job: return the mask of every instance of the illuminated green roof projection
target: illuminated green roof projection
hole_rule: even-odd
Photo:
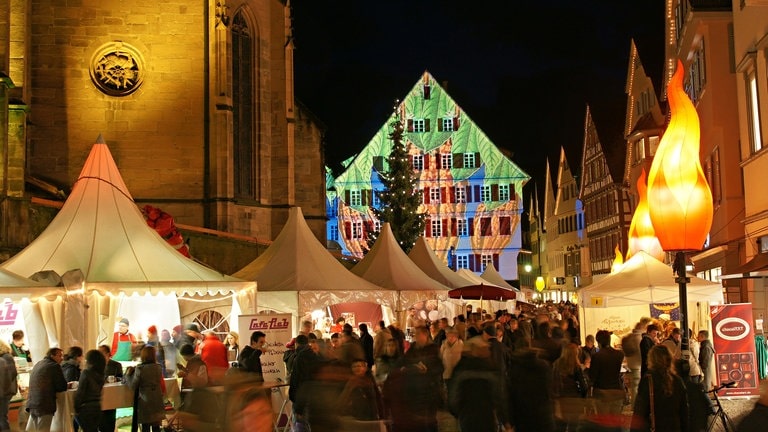
[[[450,152],[454,154],[471,153],[479,154],[481,163],[472,168],[454,167],[449,171],[454,182],[467,179],[484,167],[485,184],[514,183],[517,191],[531,178],[515,164],[500,152],[485,134],[442,88],[429,73],[425,72],[422,78],[414,86],[401,103],[399,112],[404,124],[415,121],[424,121],[426,126],[422,132],[413,132],[410,128],[405,131],[405,139],[411,144],[426,153],[433,151],[450,141]],[[392,144],[388,137],[391,131],[394,113],[384,123],[365,148],[350,160],[344,161],[346,169],[334,182],[338,195],[342,197],[346,188],[371,189],[371,174],[377,159],[383,169],[387,170],[387,157],[391,151]],[[443,131],[442,123],[443,119],[454,119],[457,130]],[[425,87],[428,87],[429,97],[425,98]],[[489,203],[489,211],[497,204]]]

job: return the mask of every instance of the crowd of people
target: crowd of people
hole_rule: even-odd
[[[576,306],[569,303],[550,304],[519,314],[468,309],[451,321],[443,317],[431,322],[411,313],[404,328],[381,321],[370,330],[364,322],[355,327],[338,319],[328,339],[305,320],[296,336],[285,346],[284,361],[295,431],[342,431],[438,432],[438,411],[451,413],[460,431],[554,432],[559,431],[703,431],[712,408],[706,393],[714,384],[714,350],[706,329],[691,337],[690,356],[686,357],[681,349],[682,330],[670,322],[642,318],[622,339],[603,329],[581,341]],[[262,357],[267,351],[267,334],[254,330],[242,346],[237,332],[226,334],[223,343],[213,331],[202,334],[195,323],[160,331],[150,326],[145,344],[130,336],[128,320],[122,320],[112,344],[85,351],[81,347],[51,348],[32,370],[25,404],[27,431],[48,431],[57,408],[56,394],[75,388],[73,429],[90,432],[115,430],[115,410],[101,411],[102,388],[106,382],[120,381],[135,391],[133,430],[159,431],[168,407],[164,377],[180,377],[183,399],[179,417],[188,431],[239,430],[267,431],[282,419],[275,419],[262,368]],[[17,388],[14,356],[32,360],[23,343],[23,334],[14,333],[12,344],[0,343],[0,431],[8,430],[8,405]],[[135,365],[124,369],[112,353],[128,353]],[[764,415],[768,408],[758,404],[752,416]],[[226,388],[227,404],[220,405],[222,392],[216,388]]]

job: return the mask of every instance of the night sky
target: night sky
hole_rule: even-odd
[[[337,176],[343,170],[339,162],[361,151],[391,112],[394,100],[403,98],[427,69],[439,83],[447,83],[447,92],[498,147],[511,151],[513,161],[534,178],[542,194],[546,157],[555,170],[560,147],[564,147],[573,171],[579,172],[586,104],[590,104],[599,134],[622,133],[626,103],[625,86],[631,37],[636,41],[644,67],[653,80],[658,94],[663,70],[664,0],[539,0],[528,2],[514,0],[474,2],[419,0],[391,0],[376,2],[364,0],[293,0],[296,97],[326,126],[326,161]]]

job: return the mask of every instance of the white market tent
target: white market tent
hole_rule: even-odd
[[[126,186],[108,148],[100,134],[87,159],[69,197],[48,227],[22,251],[4,263],[0,267],[21,275],[31,275],[40,271],[54,271],[62,276],[67,293],[65,302],[50,303],[49,315],[54,316],[59,338],[48,335],[48,344],[66,347],[76,343],[88,349],[111,338],[118,315],[131,319],[131,331],[136,332],[153,324],[162,329],[181,323],[176,295],[229,295],[236,293],[240,298],[239,307],[248,308],[256,284],[225,275],[180,254],[147,225]],[[33,299],[38,294],[31,289],[27,294]]]
[[[438,258],[436,254],[431,250],[423,236],[420,236],[409,253],[408,256],[423,272],[436,281],[450,288],[459,288],[470,285],[474,285],[475,283],[463,277],[452,270]]]
[[[502,301],[490,299],[483,299],[482,301],[478,300],[465,300],[462,302],[471,304],[476,307],[484,308],[492,313],[498,310],[504,309],[512,313],[515,311],[515,300]],[[459,269],[455,272],[466,279],[471,281],[473,285],[481,285],[496,286],[508,289],[507,286],[502,286],[492,283],[468,269]]]
[[[625,262],[618,272],[609,275],[578,291],[580,308],[585,313],[582,322],[582,332],[594,334],[597,329],[605,329],[620,333],[627,333],[642,316],[650,316],[650,308],[652,304],[670,304],[679,302],[679,288],[671,267],[641,250]],[[689,322],[691,326],[708,327],[708,304],[723,303],[722,285],[691,276],[687,287]]]
[[[510,289],[514,291],[519,294],[520,290],[506,282],[502,276],[498,272],[495,268],[493,264],[488,264],[480,276],[481,278],[494,285],[504,288]]]
[[[343,303],[362,302],[377,303],[388,309],[394,308],[397,296],[395,292],[376,285],[352,273],[333,257],[314,235],[308,226],[299,207],[294,207],[289,210],[289,216],[285,225],[275,240],[261,255],[234,274],[235,277],[254,281],[258,284],[257,303],[257,310],[267,309],[282,313],[292,313],[295,319],[315,310],[324,310],[330,305]]]
[[[393,234],[389,223],[384,223],[375,244],[364,258],[351,269],[353,273],[379,286],[398,292],[398,303],[396,311],[401,312],[407,307],[416,303],[428,300],[448,300],[448,287],[436,281],[423,272],[403,251],[398,244]],[[444,305],[441,301],[438,305]],[[450,315],[453,311],[445,314]]]

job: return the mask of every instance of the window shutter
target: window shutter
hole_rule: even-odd
[[[475,271],[475,266],[474,257],[471,253],[468,258],[469,270],[474,271]]]
[[[427,204],[430,202],[430,189],[429,187],[425,187],[423,191],[424,193],[424,197],[423,201],[426,205]]]
[[[448,199],[447,195],[449,194],[449,188],[447,187],[443,188],[441,188],[440,201],[443,204],[448,202]]]
[[[423,155],[423,168],[424,170],[428,170],[429,168],[430,154],[427,153]]]
[[[498,184],[492,184],[491,187],[491,200],[495,202],[495,201],[499,201],[499,188]]]
[[[413,119],[408,119],[407,122],[407,128],[408,132],[413,132]]]
[[[428,118],[424,120],[425,124],[425,132],[430,132],[430,119]]]
[[[448,224],[448,219],[442,219],[442,232],[444,237],[447,237],[449,232],[448,229],[449,229]]]
[[[351,224],[351,222],[344,222],[344,229],[345,237],[347,240],[351,239],[352,235]]]
[[[425,225],[426,231],[426,237],[432,237],[432,230],[431,223],[431,219],[427,218],[426,221]]]
[[[475,185],[474,188],[474,194],[475,202],[480,202],[482,197],[481,193],[481,189],[480,185]]]
[[[438,131],[441,132],[443,131],[443,123],[442,119],[438,119],[438,125],[437,123],[438,129]]]
[[[373,165],[376,170],[380,172],[384,171],[383,170],[383,168],[384,158],[381,156],[374,156],[373,159]]]
[[[466,187],[465,185],[465,199],[466,203],[474,202],[473,200],[473,196],[472,189],[471,185],[467,185]]]
[[[474,259],[475,263],[475,267],[476,271],[482,271],[482,262],[481,255],[479,254],[473,254]]]
[[[441,169],[442,167],[442,157],[440,153],[436,153],[435,158],[435,163],[436,169]]]
[[[476,152],[475,155],[475,167],[479,167],[478,168],[482,165],[481,155],[480,157],[480,152]]]
[[[363,224],[364,230],[362,238],[366,238],[367,237],[367,233],[373,232],[373,222],[369,220],[368,221],[364,221]]]
[[[499,269],[499,254],[493,254],[493,264],[496,270],[498,271]]]
[[[430,85],[424,85],[423,88],[423,92],[424,98],[425,100],[429,100],[431,96],[431,89]]]
[[[452,203],[456,203],[456,188],[453,186],[449,187],[447,187],[449,198],[449,202]]]
[[[459,129],[460,123],[458,115],[457,117],[454,117],[454,131],[457,131]]]
[[[469,235],[472,236],[474,235],[474,218],[470,218],[468,219]]]
[[[457,219],[455,218],[451,218],[451,232],[450,230],[451,236],[457,236]]]
[[[516,194],[515,185],[514,183],[510,183],[509,186],[509,195],[510,193],[509,200],[512,201],[516,201]]]
[[[371,189],[363,189],[362,192],[362,205],[365,206],[370,206],[372,203],[372,198]]]
[[[351,198],[350,191],[351,190],[347,189],[344,194],[345,198],[344,200],[347,206],[349,206]]]
[[[463,154],[461,153],[452,153],[453,157],[453,167],[456,168],[463,168],[464,166],[464,161]]]

